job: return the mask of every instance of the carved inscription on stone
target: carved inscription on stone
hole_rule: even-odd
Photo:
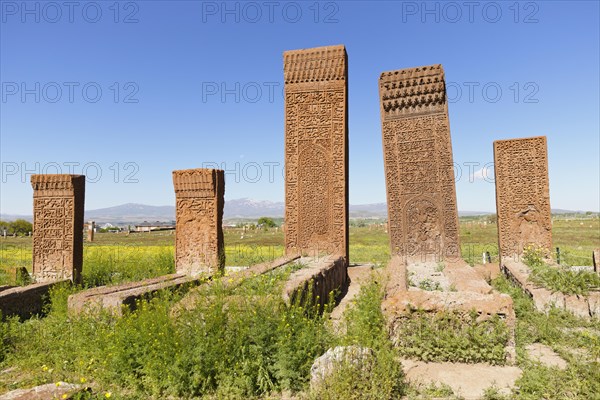
[[[224,170],[206,169],[190,169],[186,170],[173,171],[173,180],[176,197],[176,268],[178,273],[184,273],[190,275],[196,275],[200,273],[213,273],[224,268],[225,258],[222,224],[224,201]]]
[[[532,244],[550,250],[552,244],[551,229],[551,211],[549,197],[549,187],[546,137],[533,137],[529,138],[494,141],[494,148],[496,197],[497,218],[500,255],[508,257],[521,254],[525,246]]]
[[[380,103],[387,194],[389,230],[392,252],[411,259],[460,257],[459,235],[452,152],[449,125],[444,74],[441,64],[382,73],[379,81]]]
[[[347,176],[348,166],[347,145],[347,56],[344,46],[331,46],[284,52],[285,100],[285,150],[286,182],[285,241],[287,254],[299,252],[312,254],[321,253],[341,255],[348,259],[348,189]]]
[[[33,230],[33,275],[37,282],[50,282],[65,279],[70,279],[76,282],[80,282],[83,258],[83,226],[85,183],[85,175],[31,175],[31,183],[34,191]]]

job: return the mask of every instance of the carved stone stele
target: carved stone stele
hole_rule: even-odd
[[[35,280],[40,283],[69,279],[77,283],[81,282],[81,275],[83,260],[83,230],[85,183],[85,176],[61,174],[53,175],[31,175],[31,182],[33,189],[33,275]]]
[[[178,273],[184,273],[190,275],[196,275],[200,273],[213,273],[224,268],[225,262],[224,244],[222,226],[225,187],[223,170],[209,169],[190,169],[173,171],[173,182],[176,195],[176,243],[175,247],[176,269]]]
[[[453,163],[444,72],[440,64],[381,73],[379,81],[380,106],[388,211],[388,222],[392,254],[399,255],[404,261],[455,258],[460,257],[459,235]]]
[[[326,254],[342,256],[348,261],[348,137],[347,114],[347,54],[343,45],[288,51],[284,53],[285,101],[285,203],[285,245],[287,254],[303,253],[311,255]]]
[[[523,249],[528,245],[540,246],[548,252],[552,247],[551,224],[551,211],[549,195],[549,188],[547,147],[546,136],[494,141],[494,150],[497,221],[498,229],[499,253],[501,257],[517,256],[523,253]]]

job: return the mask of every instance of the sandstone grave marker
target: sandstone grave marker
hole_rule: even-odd
[[[341,255],[348,261],[348,151],[347,100],[347,55],[344,45],[288,51],[284,53],[285,101],[285,158],[286,178],[285,245],[287,254],[298,253]]]
[[[451,145],[444,71],[440,64],[381,73],[379,84],[380,104],[390,240],[392,252],[404,259],[438,260],[453,257],[460,257],[459,235],[452,151]]]
[[[83,259],[83,227],[85,184],[85,175],[75,175],[59,174],[53,175],[31,175],[31,183],[34,191],[33,230],[33,277],[39,283],[50,282],[69,279],[75,282],[80,282]]]
[[[192,275],[203,273],[213,273],[224,268],[225,258],[222,225],[224,201],[224,171],[215,169],[189,169],[173,171],[173,182],[176,195],[176,244],[175,255],[177,272]]]
[[[543,248],[549,251],[552,243],[551,228],[551,211],[549,197],[549,189],[547,147],[546,136],[494,141],[494,148],[496,199],[499,250],[500,258],[521,255],[525,246],[532,244]]]

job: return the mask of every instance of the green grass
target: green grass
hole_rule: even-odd
[[[383,282],[367,283],[345,316],[346,334],[334,334],[329,326],[327,311],[322,316],[313,309],[286,305],[281,298],[281,287],[295,266],[250,279],[237,288],[229,289],[217,284],[202,289],[203,299],[194,310],[185,310],[173,317],[172,310],[183,293],[164,293],[120,318],[108,314],[71,316],[67,312],[67,296],[83,288],[59,287],[52,292],[46,317],[21,322],[11,318],[0,323],[0,371],[8,371],[0,374],[0,393],[19,387],[62,381],[87,384],[94,390],[89,398],[103,398],[106,393],[117,399],[186,398],[279,398],[284,391],[294,393],[300,398],[354,398],[393,399],[405,395],[416,398],[447,394],[448,387],[429,387],[421,390],[406,386],[397,358],[410,356],[435,360],[454,359],[500,363],[500,348],[506,340],[505,326],[494,319],[480,325],[464,320],[468,317],[447,312],[428,316],[416,311],[404,327],[403,344],[397,348],[392,345],[380,308]],[[517,361],[524,372],[512,399],[592,399],[600,397],[600,322],[581,320],[561,310],[551,309],[548,315],[536,312],[530,299],[502,278],[494,281],[495,288],[514,297],[517,318]],[[95,243],[85,243],[83,277],[87,286],[117,283],[147,278],[172,272],[174,235],[168,232],[137,234],[97,234]],[[248,231],[242,235],[242,229],[225,229],[227,265],[248,265],[276,258],[283,254],[283,235],[281,231]],[[554,220],[553,229],[555,246],[560,246],[566,262],[572,265],[591,265],[591,250],[600,246],[598,218],[581,221]],[[366,366],[344,365],[319,388],[309,389],[310,368],[315,358],[336,345],[356,345],[373,349],[373,357]],[[350,228],[350,262],[385,265],[390,259],[388,236],[383,227],[375,225]],[[463,258],[472,263],[480,262],[482,251],[497,255],[495,224],[482,225],[475,219],[461,219],[460,227]],[[31,266],[31,238],[0,238],[0,285],[10,282],[9,267]],[[548,344],[569,362],[565,371],[544,367],[528,359],[523,348],[534,341]],[[501,398],[490,389],[486,399]]]
[[[497,316],[479,322],[477,312],[466,313],[455,311],[440,311],[432,313],[415,310],[410,314],[396,323],[392,339],[402,356],[428,362],[454,362],[473,363],[484,362],[494,365],[504,365],[506,357],[505,350],[509,337],[509,332],[506,323]]]
[[[97,393],[110,393],[116,398],[154,398],[211,396],[229,398],[254,397],[285,390],[299,391],[306,388],[311,363],[329,347],[334,340],[326,328],[327,316],[296,305],[286,306],[281,297],[281,285],[294,268],[290,268],[257,277],[231,292],[218,283],[206,288],[205,301],[192,310],[181,311],[176,319],[171,316],[171,309],[182,295],[165,293],[148,302],[140,302],[136,310],[118,318],[106,313],[94,316],[84,315],[73,316],[67,313],[66,299],[76,288],[60,287],[53,291],[47,317],[21,323],[11,320],[2,323],[1,336],[3,361],[0,368],[13,367],[12,373],[0,375],[0,388],[10,389],[60,381],[77,382],[85,381]]]
[[[530,246],[525,249],[523,259],[524,263],[530,268],[531,274],[529,279],[533,282],[546,288],[554,292],[559,292],[572,295],[588,295],[590,290],[596,290],[600,289],[600,276],[594,272],[588,271],[571,271],[567,265],[551,266],[547,264],[543,257],[545,250],[534,246]]]
[[[547,315],[536,311],[531,299],[513,285],[503,276],[493,281],[494,287],[501,292],[510,294],[514,301],[515,312],[517,317],[516,342],[518,365],[523,369],[523,375],[517,382],[520,391],[514,398],[527,400],[540,399],[579,399],[583,400],[600,398],[600,320],[596,319],[590,321],[578,318],[561,309],[552,308]],[[538,342],[550,346],[569,363],[566,370],[546,367],[527,358],[525,348],[529,344]]]
[[[309,392],[309,399],[394,399],[399,398],[406,392],[406,385],[402,369],[397,360],[399,354],[388,337],[385,318],[382,313],[380,305],[383,297],[383,282],[379,282],[372,278],[367,284],[362,287],[353,307],[347,309],[343,317],[347,332],[336,339],[337,345],[346,346],[357,346],[373,350],[373,355],[359,363],[346,360],[340,362],[335,371]]]

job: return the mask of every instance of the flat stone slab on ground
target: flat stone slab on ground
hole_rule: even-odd
[[[547,312],[552,305],[556,307],[562,308],[581,318],[600,317],[600,292],[592,291],[586,296],[572,295],[567,295],[560,292],[553,292],[548,289],[536,285],[529,280],[530,271],[528,266],[521,262],[510,259],[503,259],[501,267],[505,275],[531,297],[537,310],[541,312]]]
[[[425,285],[431,286],[443,291],[450,291],[451,283],[442,271],[445,267],[444,263],[438,263],[434,261],[423,261],[421,262],[415,262],[411,263],[406,267],[408,276],[409,286],[422,287]]]
[[[3,317],[16,315],[22,318],[28,318],[34,315],[42,312],[45,298],[48,294],[50,290],[54,285],[66,283],[70,283],[70,280],[61,280],[63,281],[40,283],[23,286],[17,286],[13,287],[7,286],[0,292],[0,311]]]
[[[461,396],[466,400],[471,400],[480,399],[483,395],[486,389],[495,386],[502,394],[510,394],[511,390],[515,387],[515,383],[522,373],[520,368],[513,366],[494,366],[486,364],[435,363],[427,363],[419,361],[409,360],[404,359],[401,361],[408,381],[414,384],[420,384],[428,385],[434,383],[447,385],[453,390],[455,394]]]
[[[555,367],[562,370],[566,369],[568,363],[562,358],[550,347],[546,345],[539,343],[535,343],[530,345],[525,348],[530,359],[537,361],[549,367]]]
[[[172,274],[140,281],[111,286],[104,286],[82,291],[68,297],[68,307],[70,312],[79,313],[85,311],[98,311],[101,309],[111,310],[120,316],[123,306],[135,307],[135,301],[141,298],[152,295],[161,290],[168,289],[173,290],[186,285],[195,285],[200,283],[207,278],[202,276],[192,277],[182,274]]]
[[[6,393],[0,396],[0,400],[39,400],[62,399],[72,399],[72,397],[83,389],[81,385],[62,382],[46,384],[27,389],[17,389]]]
[[[433,311],[451,309],[455,309],[467,311],[474,309],[478,311],[483,315],[492,315],[497,314],[504,317],[508,320],[514,321],[513,301],[509,295],[497,293],[485,294],[473,292],[453,292],[427,291],[416,289],[404,292],[400,292],[385,299],[382,304],[382,308],[385,312],[396,314],[410,312],[411,309],[421,309],[425,311]]]
[[[501,273],[499,263],[488,263],[484,264],[477,264],[473,266],[473,268],[477,274],[487,282],[491,281],[500,276]]]
[[[458,261],[446,262],[446,266],[443,271],[444,275],[447,276],[453,287],[458,291],[462,291],[475,292],[485,294],[491,293],[493,289],[481,275],[471,266],[462,260],[456,260]]]

